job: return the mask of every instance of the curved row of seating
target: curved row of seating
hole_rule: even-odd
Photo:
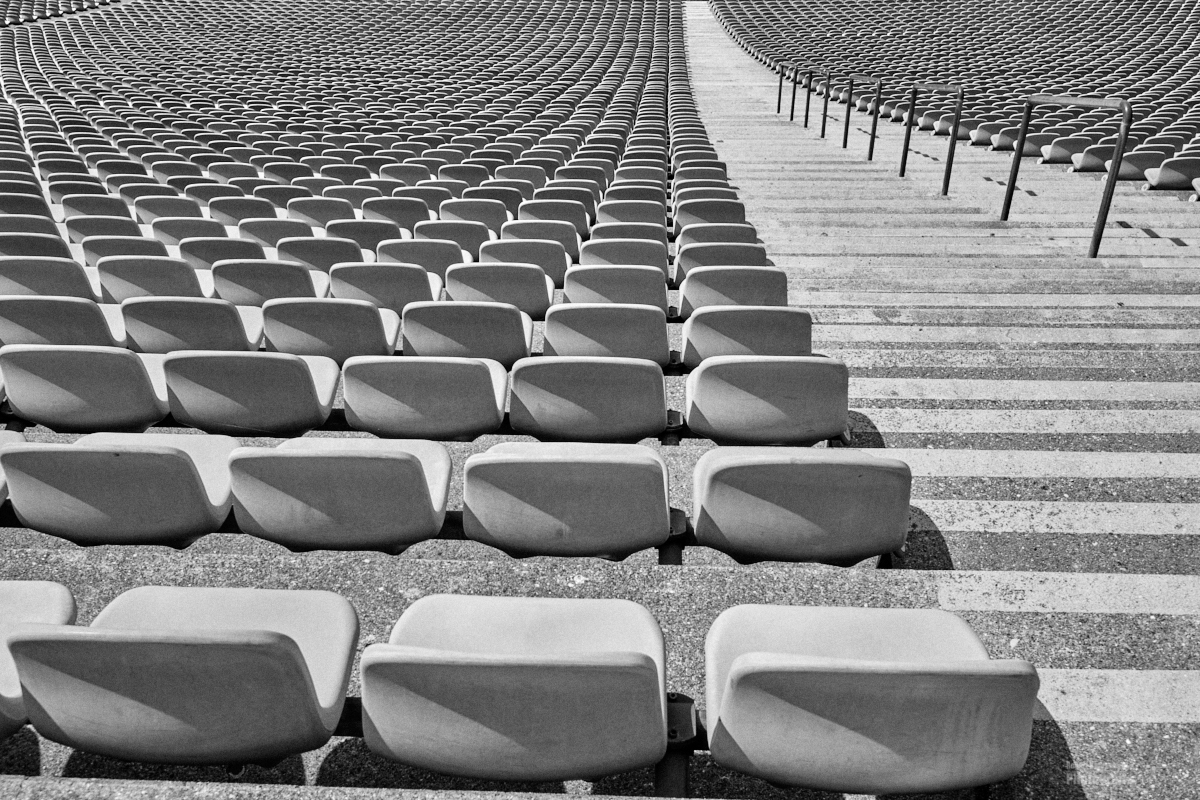
[[[354,428],[387,437],[468,440],[500,430],[506,416],[513,432],[551,440],[632,441],[661,435],[676,423],[669,418],[662,366],[646,358],[547,356],[517,359],[509,374],[501,363],[483,358],[355,356],[340,369],[331,358],[274,353],[177,351],[164,355],[138,355],[119,348],[10,345],[0,349],[0,361],[9,407],[19,419],[66,432],[139,431],[166,420],[214,433],[244,436],[293,436],[324,426],[330,417],[341,377],[346,421]],[[849,370],[839,359],[805,356],[716,356],[703,360],[687,378],[684,419],[691,434],[728,443],[799,444],[839,438],[847,430]]]
[[[0,735],[10,734],[28,718],[46,738],[89,752],[144,762],[187,764],[271,763],[328,742],[352,707],[346,700],[358,639],[358,618],[351,603],[330,591],[141,587],[117,596],[87,627],[74,626],[74,598],[57,583],[0,583],[0,671],[12,674],[15,693],[3,695]],[[709,748],[716,763],[783,785],[859,793],[938,791],[982,785],[1016,775],[1028,754],[1038,677],[1033,665],[1019,660],[992,660],[968,624],[939,610],[748,606],[728,608],[711,624],[706,643],[707,743],[695,722],[690,745]],[[667,696],[667,652],[659,625],[646,607],[626,600],[521,598],[433,595],[413,602],[399,618],[387,642],[366,646],[361,658],[361,733],[369,750],[388,759],[452,775],[509,780],[591,779],[655,764],[667,754],[671,729],[680,736]]]
[[[49,19],[65,15],[109,5],[120,0],[4,0],[0,5],[0,26],[9,26]]]
[[[0,466],[17,520],[28,527],[82,544],[153,544],[184,548],[205,534],[236,530],[297,550],[376,550],[393,554],[443,533],[453,465],[445,447],[433,441],[307,438],[289,440],[274,448],[240,447],[232,437],[171,434],[91,434],[72,444],[23,443],[19,433],[3,433]],[[901,550],[906,536],[911,475],[904,462],[847,449],[719,447],[701,457],[695,468],[690,538],[677,540],[718,549],[745,563],[766,560],[848,565]],[[686,536],[685,523],[668,509],[668,468],[658,452],[642,445],[507,442],[467,458],[463,477],[461,535],[516,557],[542,555],[622,559],[635,552],[664,545],[670,536]]]
[[[1193,3],[1163,0],[1133,5],[1112,0],[1096,0],[1086,6],[1038,5],[1007,0],[982,8],[929,2],[831,6],[809,0],[778,0],[751,4],[709,0],[718,20],[742,48],[773,69],[817,69],[812,87],[864,112],[878,106],[883,117],[902,122],[909,113],[909,89],[913,83],[958,83],[966,89],[963,118],[955,135],[972,144],[1013,151],[1027,94],[1123,97],[1133,105],[1135,117],[1118,180],[1144,180],[1149,189],[1189,190],[1200,177],[1200,108],[1194,100],[1200,85],[1200,14]],[[1110,110],[1036,106],[1024,154],[1080,172],[1106,172],[1112,159],[1120,122]],[[949,135],[954,124],[954,97],[925,93],[912,113],[915,125],[936,135]],[[847,77],[856,72],[884,80],[878,99],[872,84],[859,85],[849,98]]]

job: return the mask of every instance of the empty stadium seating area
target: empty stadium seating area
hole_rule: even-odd
[[[817,74],[803,80],[864,112],[878,104],[882,118],[901,122],[909,113],[909,89],[914,82],[962,85],[967,92],[957,137],[973,144],[1011,153],[1015,146],[1025,95],[1036,94],[1125,98],[1134,107],[1135,121],[1118,179],[1144,181],[1147,189],[1190,190],[1200,177],[1200,111],[1194,102],[1200,85],[1200,13],[1193,4],[1171,0],[1142,3],[1097,2],[1069,5],[999,2],[986,7],[937,3],[825,3],[802,0],[744,3],[718,1],[711,4],[723,26],[748,53],[777,69],[785,63]],[[1043,163],[1067,165],[1080,172],[1104,172],[1112,159],[1120,120],[1111,110],[1037,106],[1023,155],[1040,156]],[[954,125],[954,98],[921,96],[912,118],[919,129],[948,136]],[[860,78],[854,97],[848,99],[848,78],[855,73],[883,80],[880,98]]]
[[[0,48],[0,797],[40,797],[415,797],[573,795],[819,798],[1188,798],[1200,736],[1198,617],[1196,324],[1200,231],[1186,197],[1200,153],[1195,9],[1181,2],[993,5],[637,0],[300,0],[44,3],[8,3]],[[1137,118],[1121,177],[1147,182],[1117,188],[1106,260],[1069,257],[1094,209],[1092,181],[1062,171],[1104,173],[1116,130],[1110,114],[1037,108],[1026,152],[1058,167],[1026,168],[1014,225],[993,221],[1007,158],[964,147],[952,196],[934,196],[941,151],[917,141],[908,179],[893,178],[901,126],[883,126],[875,164],[861,161],[868,132],[855,127],[850,151],[775,113],[780,75],[815,67],[812,89],[831,88],[833,125],[878,102],[886,118],[903,122],[912,81],[971,86],[959,139],[1011,154],[1024,96],[1032,91],[1127,96]],[[934,136],[951,134],[954,108],[924,96],[913,121]],[[850,72],[882,77],[883,94],[841,92]]]

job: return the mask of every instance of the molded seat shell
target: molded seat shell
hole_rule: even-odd
[[[474,358],[354,357],[346,361],[343,371],[345,414],[351,427],[385,437],[406,437],[448,440],[469,439],[498,430],[502,424],[508,385],[508,375],[503,365],[491,360]]]
[[[149,296],[170,297],[204,297],[213,290],[210,284],[207,292],[201,282],[200,272],[181,259],[159,256],[112,256],[100,260],[97,265],[104,303],[120,303],[129,298]]]
[[[538,265],[558,288],[562,288],[566,270],[570,267],[571,259],[561,242],[547,239],[502,239],[484,243],[479,250],[479,263],[497,262],[506,263],[529,263]]]
[[[684,322],[682,361],[686,367],[693,368],[709,357],[753,355],[772,356],[804,356],[812,354],[812,318],[810,313],[799,308],[774,306],[707,306],[696,311]]]
[[[452,463],[444,446],[430,441],[400,440],[300,438],[286,441],[275,448],[240,448],[230,458],[234,512],[243,532],[278,543],[293,550],[379,550],[395,554],[422,540],[436,537],[444,521]]]
[[[247,260],[219,260],[211,270],[216,294],[223,299],[240,306],[261,306],[271,299],[284,298],[305,298],[324,297],[328,292],[329,279],[326,274],[293,262],[257,259]]]
[[[725,444],[810,444],[840,436],[848,426],[848,369],[841,360],[819,357],[717,356],[703,361],[687,378],[685,419],[690,430],[697,435]]]
[[[736,606],[720,614],[710,630],[706,642],[707,717],[711,755],[719,765],[781,785],[852,794],[902,794],[944,791],[992,784],[1019,773],[1028,755],[1038,678],[1032,664],[1017,660],[990,660],[984,646],[962,619],[941,610],[770,606]]]
[[[331,295],[336,298],[362,300],[400,314],[410,302],[430,302],[438,299],[442,290],[442,280],[438,275],[428,272],[421,265],[393,262],[338,263],[330,272]]]
[[[171,414],[178,422],[210,432],[244,436],[281,436],[294,435],[322,425],[330,415],[339,373],[336,362],[322,356],[298,356],[284,353],[188,351],[177,351],[166,355],[164,363]]]
[[[686,319],[699,308],[716,305],[787,306],[787,274],[777,267],[711,266],[692,268],[679,284],[680,296],[679,317]]]
[[[169,297],[142,297],[128,299],[121,306],[130,348],[140,353],[167,353],[178,350],[257,351],[263,332],[262,312],[252,307],[237,307],[227,301],[213,298]]]
[[[580,264],[585,265],[632,265],[653,266],[663,270],[664,276],[668,274],[668,251],[666,245],[661,242],[644,239],[594,239],[583,244],[580,253]]]
[[[263,589],[143,587],[120,594],[87,628],[38,626],[15,633],[11,645],[34,727],[47,738],[83,751],[138,762],[202,765],[268,763],[322,746],[332,736],[341,712],[357,642],[357,616],[349,602],[331,592]]]
[[[0,642],[5,641],[8,635],[26,624],[59,625],[72,625],[76,616],[76,603],[70,591],[60,584],[47,581],[0,580]],[[20,683],[15,664],[8,648],[0,646],[0,742],[17,732],[27,720]]]
[[[219,529],[228,515],[231,505],[227,458],[239,444],[232,437],[177,434],[97,433],[82,437],[73,444],[26,444],[0,450],[0,464],[8,480],[14,511],[25,526],[85,545],[116,544],[157,544],[183,548],[201,536]]]
[[[277,256],[280,260],[298,263],[314,271],[328,272],[338,263],[360,262],[364,256],[361,246],[353,240],[327,236],[325,237],[287,237],[279,240],[276,245]]]
[[[71,297],[16,295],[0,297],[0,344],[39,344],[121,346],[125,345],[125,336],[118,306],[101,306],[89,299]]]
[[[588,356],[646,359],[664,367],[671,361],[666,316],[664,310],[656,306],[606,303],[569,303],[554,306],[546,316],[545,334],[543,352],[547,356]]]
[[[454,301],[495,302],[511,304],[530,316],[534,320],[543,320],[553,301],[554,283],[539,266],[529,263],[491,263],[451,265],[446,272],[446,291],[448,299]]]
[[[652,361],[627,358],[563,357],[524,358],[514,365],[511,377],[510,423],[515,432],[546,440],[605,441],[627,442],[660,435],[667,426],[665,383],[661,367]]]
[[[400,316],[388,308],[381,309],[366,300],[344,299],[315,299],[289,298],[268,300],[262,307],[263,328],[268,349],[297,355],[326,356],[340,364],[354,355],[393,355],[400,330]]]
[[[657,267],[637,266],[588,265],[571,267],[565,276],[563,296],[566,303],[612,303],[650,305],[667,312],[668,296],[666,280],[663,271]]]
[[[723,243],[701,243],[684,245],[678,249],[675,259],[674,279],[679,282],[692,270],[698,267],[725,266],[748,266],[753,267],[770,266],[764,245],[759,244],[721,242]]]
[[[532,443],[516,442],[497,445],[468,459],[464,475],[464,531],[469,539],[485,543],[516,557],[541,556],[594,556],[620,560],[634,552],[663,544],[670,534],[666,463],[653,449],[633,444]]]
[[[703,454],[695,466],[693,499],[695,535],[698,543],[724,552],[744,563],[759,561],[813,561],[848,566],[869,557],[900,550],[904,543],[908,526],[911,472],[905,462],[860,451],[838,448],[718,447]]]
[[[508,366],[529,355],[532,341],[533,326],[530,317],[515,307],[504,302],[419,302],[407,304],[403,312],[403,351],[406,356],[423,356],[490,359]]]
[[[169,410],[161,359],[153,356],[141,356],[121,347],[35,345],[7,345],[0,349],[0,369],[9,403],[17,417],[59,432],[142,431],[165,418]]]
[[[399,618],[388,643],[369,646],[362,657],[364,740],[372,752],[418,767],[466,777],[513,780],[558,780],[608,775],[655,764],[666,751],[664,656],[662,633],[646,608],[625,600],[475,597],[436,595],[419,599]]]
[[[465,263],[462,249],[457,242],[448,240],[420,239],[402,240],[396,239],[381,243],[377,251],[379,262],[395,262],[419,265],[429,272],[436,275],[444,281],[446,270],[452,264]]]
[[[0,295],[20,295],[76,297],[94,301],[99,300],[86,270],[72,259],[45,257],[0,257]]]

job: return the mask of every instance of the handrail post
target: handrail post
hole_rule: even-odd
[[[831,89],[832,75],[831,71],[826,68],[825,75],[825,88],[820,138],[825,138],[826,132],[826,127],[828,116],[828,109]]]
[[[1000,220],[1008,219],[1025,142],[1034,106],[1042,104],[1091,108],[1107,108],[1121,111],[1122,119],[1113,157],[1110,163],[1100,206],[1094,226],[1088,254],[1089,259],[1097,257],[1111,207],[1133,117],[1132,107],[1124,98],[1095,98],[1060,95],[1030,95],[1025,100],[1025,108],[1001,213]]]
[[[1122,121],[1114,154],[1108,174],[1089,249],[1089,258],[1097,258],[1100,244],[1103,236],[1121,167],[1125,148],[1132,120],[1132,108],[1127,101],[1121,100]]]
[[[1024,148],[1034,105],[1031,99],[1027,99],[1025,104],[1017,141],[1014,148],[1014,153],[1000,218],[1003,222],[1008,220],[1012,201],[1014,194]]]
[[[809,68],[806,72],[808,81],[806,88],[805,109],[803,127],[807,129],[809,124],[810,109],[812,96],[812,84],[815,71]]]
[[[844,131],[843,147],[846,147],[849,129],[850,105],[853,101],[853,80],[858,79],[873,82],[875,95],[874,111],[872,117],[872,124],[869,143],[867,160],[872,162],[877,134],[878,122],[880,110],[882,90],[882,79],[863,74],[855,74],[850,76],[851,82],[850,94],[847,104],[847,113]]]
[[[916,101],[918,89],[918,85],[914,84],[911,88],[910,92],[908,113],[905,116],[905,128],[901,159],[899,171],[899,177],[905,176],[912,129],[915,116]]]
[[[787,70],[787,61],[779,61],[779,96],[775,101],[775,113],[778,114],[784,109],[784,74]]]
[[[958,88],[953,128],[948,148],[941,192],[942,196],[948,196],[949,189],[959,129],[961,123],[964,101],[964,91],[961,84]]]
[[[844,118],[842,149],[846,149],[848,145],[848,137],[850,128],[851,106],[853,99],[853,93],[855,78],[855,74],[848,75],[848,93]]]
[[[791,99],[789,117],[789,121],[794,121],[796,101],[797,84],[798,72],[799,72],[798,68],[793,65],[792,74],[792,84]]]

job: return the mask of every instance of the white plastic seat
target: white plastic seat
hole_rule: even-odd
[[[852,794],[882,795],[936,792],[983,786],[1018,774],[1028,755],[1038,679],[1034,666],[1022,660],[991,660],[983,644],[962,619],[941,610],[747,605],[727,609],[715,620],[706,640],[706,701],[710,751],[716,764],[781,785]]]
[[[417,239],[383,241],[377,249],[379,262],[395,262],[419,265],[429,272],[436,275],[444,281],[446,269],[452,264],[465,263],[464,252],[457,242],[447,240]]]
[[[670,516],[667,495],[667,467],[655,450],[634,444],[533,443],[511,442],[493,446],[485,453],[473,455],[466,462],[463,493],[463,526],[467,538],[490,545],[513,556],[592,556],[620,560],[635,552],[663,544],[670,535]]]
[[[644,239],[594,239],[583,244],[580,253],[580,265],[632,265],[653,266],[662,270],[665,277],[668,273],[668,251],[666,245],[661,242]]]
[[[118,306],[100,305],[90,299],[71,297],[14,295],[0,297],[0,344],[47,344],[72,345],[125,346],[126,339]]]
[[[563,286],[566,270],[570,267],[571,259],[561,242],[547,239],[502,239],[484,243],[479,250],[479,262],[525,263],[538,265],[559,289]]]
[[[275,244],[278,260],[298,263],[313,271],[328,272],[338,263],[359,262],[363,259],[363,251],[360,245],[353,240],[329,236],[323,237],[284,237]]]
[[[742,203],[734,199],[712,198],[677,202],[674,208],[674,233],[677,237],[685,226],[694,224],[707,223],[723,223],[742,224],[746,223],[745,209]]]
[[[60,584],[48,581],[0,580],[0,642],[4,642],[8,635],[29,624],[54,625],[72,625],[76,616],[76,603],[70,591]],[[7,646],[0,646],[0,742],[15,733],[28,721],[21,686],[15,664]]]
[[[904,545],[908,527],[911,472],[904,462],[858,450],[831,448],[719,447],[704,453],[695,466],[693,499],[695,536],[698,543],[727,553],[744,564],[759,561],[815,561],[847,567],[869,557],[895,552]]]
[[[664,227],[666,223],[666,206],[650,201],[614,201],[610,200],[599,204],[597,208],[597,224],[614,223],[649,223]]]
[[[670,362],[670,353],[666,315],[663,309],[655,306],[606,303],[568,303],[555,306],[546,314],[545,334],[543,352],[547,356],[585,356],[647,359],[665,367]]]
[[[848,369],[842,361],[823,357],[717,356],[704,360],[688,377],[685,388],[685,420],[693,434],[725,444],[809,444],[840,437],[848,428]]]
[[[751,225],[747,224],[717,223],[699,223],[686,226],[680,232],[676,240],[677,250],[692,244],[715,243],[731,243],[758,244],[757,230]]]
[[[265,260],[266,256],[261,244],[244,239],[211,237],[198,237],[181,239],[178,246],[181,257],[196,269],[212,269],[219,261],[236,261]],[[160,255],[167,255],[165,251]]]
[[[341,714],[358,638],[358,618],[349,602],[332,592],[241,588],[139,587],[117,596],[87,627],[59,626],[26,627],[14,635],[11,646],[34,727],[45,737],[77,750],[137,762],[197,765],[270,764],[288,756],[320,747],[330,739]]]
[[[541,357],[520,359],[513,367],[511,377],[510,424],[515,432],[546,440],[614,442],[634,441],[660,435],[667,427],[665,383],[661,367],[652,361],[628,358],[580,357]]]
[[[519,220],[504,224],[501,231],[501,240],[545,240],[559,242],[571,262],[577,262],[580,255],[581,237],[573,223],[553,220],[540,221],[534,220]]]
[[[770,266],[764,246],[760,244],[721,242],[714,242],[689,244],[679,247],[675,257],[673,279],[678,283],[692,270],[699,267],[711,267],[746,266],[753,267]]]
[[[511,304],[530,316],[534,320],[543,320],[553,301],[554,283],[539,266],[529,263],[488,262],[490,263],[451,265],[446,272],[446,294],[450,301],[494,302]]]
[[[452,241],[468,256],[468,260],[478,260],[480,246],[493,239],[494,235],[485,224],[480,222],[449,220],[418,222],[414,228],[414,239],[426,239],[440,241]]]
[[[657,623],[644,607],[626,600],[479,597],[436,595],[419,598],[402,614],[387,643],[368,646],[362,659],[364,738],[374,753],[417,767],[460,776],[512,780],[556,780],[599,777],[655,764],[666,752],[667,736],[663,638]]]
[[[96,265],[102,289],[104,302],[119,303],[129,298],[146,296],[197,297],[210,296],[213,290],[211,283],[211,273],[198,271],[181,259],[158,256],[114,256],[101,259]],[[209,281],[202,280],[201,275],[207,276]]]
[[[343,388],[346,418],[351,427],[383,437],[418,438],[446,440],[469,439],[498,430],[503,421],[508,385],[507,371],[501,363],[481,358],[354,357],[347,360],[343,368]]]
[[[765,356],[803,356],[812,354],[812,318],[810,313],[801,309],[783,306],[706,306],[692,313],[683,326],[682,363],[689,368],[697,367],[705,358],[716,356],[760,355]]]
[[[287,440],[275,448],[239,448],[230,458],[234,512],[242,532],[280,544],[293,550],[378,550],[395,554],[418,542],[436,537],[444,521],[451,471],[451,459],[444,446],[430,441],[347,438],[303,438]]]
[[[256,351],[263,337],[263,313],[256,307],[238,307],[223,299],[184,297],[135,297],[122,302],[121,310],[130,348],[139,353],[167,353],[178,350]]]
[[[405,306],[402,318],[403,351],[405,356],[423,356],[490,359],[508,366],[529,355],[532,343],[533,325],[530,316],[510,304],[491,302],[415,302]]]
[[[331,295],[336,298],[368,301],[381,308],[389,309],[400,314],[409,303],[433,301],[439,299],[443,287],[442,278],[417,264],[390,262],[337,263],[330,271],[330,281]]]
[[[268,300],[262,307],[263,329],[268,350],[303,355],[328,357],[340,364],[354,355],[393,355],[400,332],[400,316],[389,308],[379,308],[366,300],[342,299],[283,298]]]
[[[227,457],[239,444],[232,437],[179,434],[95,433],[82,437],[72,444],[26,444],[0,449],[0,465],[7,478],[14,512],[25,526],[84,545],[117,544],[156,544],[184,548],[202,535],[218,530],[227,517],[231,506]]]
[[[140,356],[122,347],[37,345],[7,345],[0,349],[0,369],[9,403],[17,417],[62,432],[80,432],[124,430],[141,431],[165,418],[169,411],[165,381],[159,356]]]
[[[637,266],[588,265],[571,267],[565,276],[563,290],[564,303],[614,303],[651,305],[666,311],[668,307],[668,296],[666,280],[662,270],[657,267]]]
[[[784,306],[788,305],[787,292],[787,274],[777,267],[711,266],[692,268],[679,284],[680,305],[678,310],[679,318],[686,319],[698,309],[708,306],[746,305],[751,306]]]
[[[0,257],[0,295],[25,295],[77,297],[95,301],[100,300],[87,270],[73,260],[64,258],[36,257]]]
[[[298,356],[284,353],[189,351],[177,351],[166,355],[163,362],[172,417],[179,423],[210,432],[244,436],[288,436],[321,426],[331,413],[339,372],[336,362],[322,356]]]
[[[233,259],[216,262],[212,268],[212,276],[216,295],[238,306],[261,306],[270,299],[294,297],[319,298],[328,295],[329,278],[327,274],[293,262],[259,259],[244,260]]]

